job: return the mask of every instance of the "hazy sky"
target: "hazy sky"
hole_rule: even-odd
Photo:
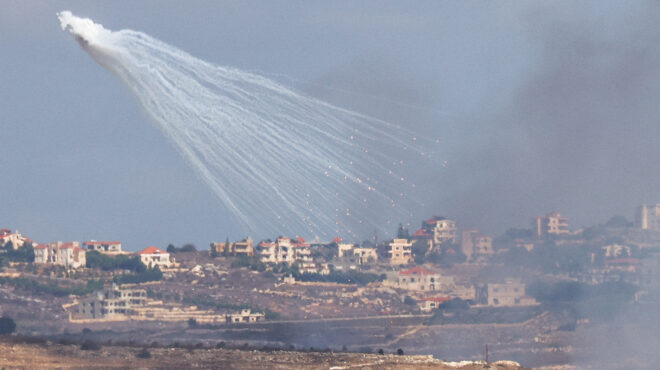
[[[460,226],[475,226],[497,234],[508,226],[527,227],[532,216],[555,210],[565,213],[576,227],[604,221],[616,213],[631,218],[634,207],[643,202],[660,202],[659,104],[660,90],[659,7],[647,2],[509,2],[505,1],[349,2],[270,1],[254,2],[109,1],[0,1],[0,124],[2,139],[0,195],[0,226],[18,229],[38,241],[104,239],[123,240],[127,249],[193,242],[204,248],[211,241],[243,237],[212,194],[156,128],[149,124],[128,92],[112,74],[93,62],[59,26],[55,13],[66,9],[116,30],[126,28],[142,31],[212,63],[261,73],[285,84],[344,107],[409,126],[429,128],[448,140],[444,152],[448,166],[428,173],[437,190],[427,196],[434,214],[456,218]]]

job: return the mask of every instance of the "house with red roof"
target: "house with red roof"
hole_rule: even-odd
[[[12,232],[8,229],[0,229],[0,247],[6,247],[10,242],[13,249],[16,250],[22,247],[26,243],[31,243],[32,241],[31,239],[22,235],[18,231]]]
[[[34,263],[41,264],[50,264],[63,266],[69,269],[86,268],[86,251],[80,247],[79,242],[63,242],[59,241],[48,244],[39,244],[34,247],[35,259]]]
[[[161,268],[168,268],[173,266],[174,262],[169,253],[155,246],[150,246],[137,253],[140,259],[143,264],[150,268],[158,267]]]

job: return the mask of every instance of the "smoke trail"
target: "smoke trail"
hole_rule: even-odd
[[[206,182],[229,211],[247,231],[324,235],[391,230],[391,223],[409,219],[422,202],[407,195],[416,189],[411,163],[429,157],[434,140],[418,137],[401,127],[337,107],[290,90],[264,77],[232,68],[212,65],[142,33],[130,30],[110,31],[88,19],[79,18],[66,11],[57,14],[63,29],[69,31],[86,51],[100,64],[118,76],[137,98],[142,108]]]

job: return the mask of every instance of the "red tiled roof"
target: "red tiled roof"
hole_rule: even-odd
[[[400,271],[399,274],[402,275],[428,275],[437,274],[434,272],[419,266],[415,267],[408,270]]]
[[[139,254],[137,255],[150,254],[168,254],[167,252],[155,246],[150,246],[141,251],[137,253]]]
[[[299,236],[298,236],[296,240],[297,242],[301,243],[305,243],[306,241],[303,237]]]
[[[335,237],[333,240],[334,243],[340,243],[342,242],[342,238],[340,237]]]
[[[4,229],[0,229],[0,234],[7,234],[11,233],[11,230],[10,229],[2,228]]]
[[[413,235],[413,237],[430,237],[431,235],[430,233],[423,229],[418,229]]]
[[[35,246],[34,245],[34,249],[47,249],[48,247],[47,245],[43,244],[39,244]]]

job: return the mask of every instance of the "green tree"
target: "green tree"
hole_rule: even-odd
[[[16,329],[16,325],[15,321],[11,318],[6,316],[4,316],[0,318],[0,335],[7,335],[13,333]]]
[[[406,228],[400,223],[398,229],[397,234],[397,238],[402,239],[409,239],[410,237],[410,235],[408,229]]]
[[[196,252],[197,250],[194,244],[190,243],[188,243],[181,247],[179,251],[182,252]]]

